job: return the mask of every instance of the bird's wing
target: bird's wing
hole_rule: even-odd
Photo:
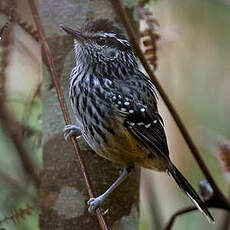
[[[151,149],[154,154],[163,155],[164,155],[168,156],[169,154],[167,143],[167,142],[164,129],[158,117],[159,115],[155,116],[153,115],[154,118],[149,122],[135,122],[131,123],[129,117],[125,122],[124,124],[126,128],[130,131],[132,135],[142,143],[147,149]]]
[[[116,93],[113,98],[113,102],[116,104],[116,108],[120,117],[124,118],[122,120],[124,127],[132,134],[132,136],[136,139],[147,149],[151,149],[154,154],[158,154],[164,156],[169,156],[169,152],[165,133],[163,121],[157,110],[157,103],[156,94],[154,89],[152,83],[147,80],[131,78],[126,81],[117,82]]]

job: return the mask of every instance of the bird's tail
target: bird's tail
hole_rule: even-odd
[[[214,222],[214,219],[204,203],[196,192],[186,179],[174,165],[170,162],[169,165],[168,170],[178,185],[186,194],[200,211],[205,215],[209,222]]]

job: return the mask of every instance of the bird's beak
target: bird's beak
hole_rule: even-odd
[[[80,32],[80,31],[64,25],[60,25],[61,28],[66,32],[74,37],[74,39],[75,39],[81,42],[85,39],[84,38]]]

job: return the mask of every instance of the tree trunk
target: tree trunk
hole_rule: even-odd
[[[66,229],[70,230],[75,229],[88,230],[100,229],[97,219],[88,213],[86,203],[89,198],[83,179],[82,174],[71,143],[66,143],[63,137],[64,120],[57,99],[56,92],[51,81],[50,73],[44,64],[42,92],[43,110],[43,165],[42,180],[40,192],[41,209],[40,222],[40,229],[44,230],[53,229]],[[69,0],[40,0],[38,7],[49,43],[51,49],[55,59],[55,65],[61,81],[66,100],[69,101],[68,96],[68,81],[69,75],[74,64],[73,49],[73,40],[62,31],[59,27],[60,24],[76,27],[81,25],[88,18],[102,17],[113,19],[119,18],[115,13],[111,1],[107,0],[81,0],[77,1]],[[139,209],[139,177],[140,173],[137,168],[129,177],[105,202],[102,208],[110,210],[104,217],[110,229],[123,230],[133,230],[138,229]],[[121,172],[120,167],[96,155],[89,147],[82,138],[78,140],[87,168],[95,194],[98,195],[105,191],[115,180]],[[129,12],[134,12],[134,10],[130,5]],[[72,115],[72,123],[76,122]],[[131,1],[131,3],[136,3],[136,1]]]

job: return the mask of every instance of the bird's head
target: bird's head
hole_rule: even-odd
[[[97,66],[104,65],[113,64],[114,66],[119,65],[124,65],[127,67],[131,67],[136,66],[136,59],[129,42],[126,38],[121,29],[111,21],[107,19],[103,19],[99,19],[91,20],[86,22],[80,29],[73,29],[69,27],[65,26],[61,26],[67,33],[72,35],[74,39],[74,48],[76,61],[80,64],[99,65]]]

